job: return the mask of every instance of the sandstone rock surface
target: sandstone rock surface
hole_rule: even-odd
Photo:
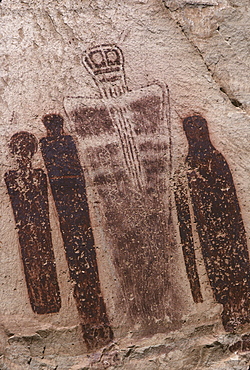
[[[1,74],[0,125],[1,152],[0,183],[1,200],[0,257],[1,264],[0,283],[0,368],[4,370],[27,369],[116,369],[250,370],[249,293],[246,287],[250,278],[247,266],[250,244],[250,147],[249,18],[250,6],[248,0],[175,0],[80,0],[52,1],[48,0],[18,1],[1,0],[0,5]],[[217,216],[211,227],[229,225],[230,217],[234,221],[231,233],[221,229],[215,239],[220,240],[222,253],[218,257],[209,252],[207,257],[200,242],[205,224],[199,216],[209,204],[196,201],[189,193],[187,201],[193,238],[185,250],[182,235],[175,192],[178,187],[176,177],[184,178],[185,192],[190,193],[185,162],[190,147],[183,126],[183,119],[189,117],[203,117],[206,121],[212,145],[225,159],[232,179],[223,188],[225,172],[213,178],[211,167],[205,167],[217,185],[206,190],[221,191],[221,204],[233,204],[223,199],[234,199],[235,207],[225,211],[220,204],[221,219],[216,212],[206,218]],[[55,158],[39,144],[37,150],[16,142],[16,158],[12,156],[10,145],[13,134],[29,131],[39,141],[49,137],[52,144],[67,142],[68,148]],[[39,303],[49,301],[42,292],[50,281],[56,287],[52,264],[56,269],[60,298],[43,313],[32,306],[32,285],[28,285],[29,268],[33,263],[30,276],[36,276],[42,285],[34,295]],[[212,268],[215,280],[230,250],[234,254],[222,279],[229,275],[227,302],[219,280],[213,285]],[[21,237],[29,235],[38,251],[43,252],[32,257]],[[43,200],[46,212],[38,216],[50,221],[40,224],[33,216]],[[39,192],[42,182],[35,175],[38,168],[47,180],[47,191]],[[23,207],[29,191],[35,187],[39,194],[29,198],[30,211]],[[63,133],[52,129],[58,117],[64,118]],[[224,250],[229,233],[233,236],[232,249]],[[45,115],[50,115],[52,124],[46,129],[42,121]],[[50,246],[50,236],[54,257],[43,248]],[[84,231],[80,226],[82,217],[86,217]],[[221,293],[221,298],[216,298],[216,283]],[[42,264],[47,271],[40,281]],[[230,325],[225,324],[225,311]],[[233,216],[236,208],[240,218]],[[24,224],[20,215],[26,215]],[[243,276],[235,273],[244,270]],[[180,211],[184,209],[182,200]]]

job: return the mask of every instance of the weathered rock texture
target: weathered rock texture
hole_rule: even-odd
[[[136,0],[16,1],[2,0],[0,4],[1,76],[0,134],[1,140],[0,317],[0,369],[120,369],[250,370],[249,284],[250,188],[249,134],[250,130],[249,59],[250,6],[248,0],[180,0]]]

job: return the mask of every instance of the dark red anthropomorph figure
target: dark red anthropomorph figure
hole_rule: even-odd
[[[101,292],[97,263],[95,246],[89,212],[84,175],[79,159],[76,147],[73,139],[70,135],[66,135],[63,130],[63,118],[59,115],[51,114],[43,117],[43,122],[47,130],[47,137],[41,138],[41,148],[45,164],[47,169],[51,187],[59,219],[70,275],[74,285],[74,296],[79,314],[81,319],[81,324],[84,338],[89,349],[102,346],[111,341],[113,337],[113,333],[109,323],[103,298]]]
[[[61,302],[56,270],[54,254],[52,244],[49,216],[47,185],[46,176],[42,169],[33,169],[31,165],[31,159],[37,149],[38,144],[34,135],[27,132],[19,132],[12,136],[10,143],[10,149],[17,161],[19,168],[16,170],[11,170],[5,174],[5,179],[13,210],[21,249],[21,253],[29,298],[33,311],[39,314],[45,314],[58,312],[61,306]]]
[[[83,57],[83,64],[96,83],[96,97],[67,97],[64,101],[64,107],[69,118],[72,129],[78,137],[82,152],[86,178],[91,185],[96,206],[93,215],[101,220],[100,224],[107,249],[121,285],[121,289],[117,291],[117,296],[126,312],[125,316],[133,329],[145,335],[163,331],[176,329],[180,324],[185,304],[182,294],[176,266],[172,262],[178,254],[171,212],[171,197],[170,182],[172,167],[170,110],[168,86],[160,82],[130,90],[126,80],[124,52],[115,44],[104,44],[88,48]]]
[[[205,265],[207,273],[216,301],[223,305],[222,320],[226,331],[234,331],[238,326],[250,321],[250,302],[249,298],[250,288],[250,268],[246,234],[232,176],[228,165],[223,155],[216,150],[210,140],[208,128],[206,120],[200,116],[192,116],[184,119],[183,126],[189,145],[188,155],[186,159],[188,181],[195,219]]]

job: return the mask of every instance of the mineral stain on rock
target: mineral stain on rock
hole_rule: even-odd
[[[222,321],[226,331],[233,331],[243,324],[250,321],[250,307],[249,303],[250,281],[250,268],[246,234],[239,204],[233,180],[229,167],[223,155],[216,150],[210,140],[208,128],[206,120],[200,116],[192,116],[184,119],[183,127],[187,137],[189,148],[186,160],[188,181],[195,220],[207,273],[216,302],[223,304]],[[185,227],[185,220],[179,220],[181,229]],[[188,232],[187,237],[191,238]]]
[[[49,216],[47,185],[46,176],[42,169],[33,169],[31,165],[31,159],[37,149],[38,144],[34,135],[27,132],[18,132],[10,139],[10,149],[17,161],[19,168],[16,170],[11,170],[5,174],[5,180],[13,209],[19,240],[23,265],[30,302],[33,311],[39,314],[45,314],[59,312],[61,305],[61,300],[57,277],[55,261],[52,243]]]
[[[83,336],[89,349],[104,345],[111,341],[113,337],[113,333],[107,316],[105,304],[101,292],[97,265],[95,245],[90,218],[86,190],[84,174],[79,160],[77,150],[73,138],[69,135],[65,135],[63,129],[63,118],[59,115],[51,114],[43,117],[43,122],[47,130],[47,137],[41,138],[41,148],[45,164],[47,169],[51,187],[59,219],[61,232],[63,238],[66,256],[69,268],[70,276],[74,284],[74,296],[81,321]]]

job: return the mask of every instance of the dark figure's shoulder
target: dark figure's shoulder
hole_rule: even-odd
[[[5,181],[6,183],[15,181],[17,179],[18,175],[18,171],[16,170],[11,170],[7,172],[6,172],[4,176]]]
[[[216,152],[212,158],[211,165],[211,169],[214,174],[216,174],[217,182],[220,181],[228,183],[230,186],[233,185],[233,180],[231,171],[226,159],[225,158],[220,152],[216,150]]]
[[[215,148],[212,152],[212,157],[219,162],[224,162],[226,161],[224,156],[223,156],[221,152],[220,152],[216,149]]]
[[[53,137],[44,137],[40,139],[40,143],[43,145],[53,145],[55,143],[73,143],[74,145],[74,140],[72,136],[70,135],[61,135],[63,136]]]
[[[17,170],[11,170],[7,172],[6,172],[4,176],[4,178],[8,191],[8,192],[11,197],[16,196],[19,192],[19,180],[18,182],[19,176],[19,171]]]
[[[224,156],[219,151],[215,149],[213,152],[213,155],[211,157],[213,164],[217,169],[224,169],[222,168],[229,170],[229,167],[227,162]]]

